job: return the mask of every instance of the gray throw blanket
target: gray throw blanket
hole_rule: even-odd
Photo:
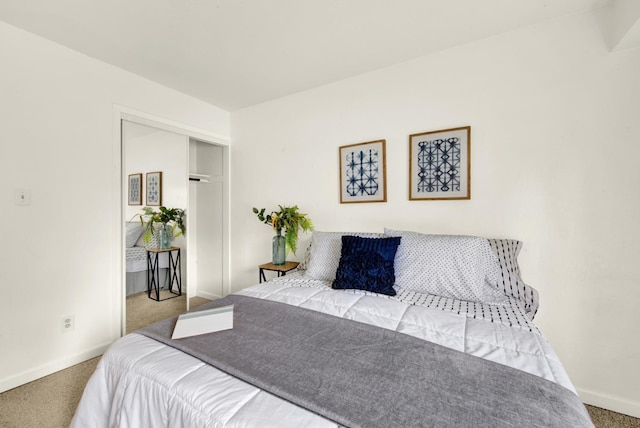
[[[579,397],[564,387],[527,373],[400,333],[277,302],[236,295],[232,295],[205,305],[201,309],[234,304],[234,329],[174,340],[170,339],[177,318],[168,319],[144,328],[138,332],[185,352],[237,378],[345,426],[354,427],[593,427],[588,414]]]

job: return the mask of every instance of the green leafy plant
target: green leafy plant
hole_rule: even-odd
[[[287,252],[291,251],[295,254],[297,248],[298,234],[301,229],[304,232],[313,230],[313,225],[311,219],[305,214],[299,212],[298,206],[286,207],[279,204],[279,211],[273,211],[269,214],[265,214],[265,207],[259,210],[254,207],[253,212],[261,222],[271,226],[278,234],[284,231]]]
[[[142,214],[137,214],[140,218],[141,222],[145,228],[144,238],[145,242],[149,242],[149,241],[156,231],[154,225],[157,223],[161,223],[168,226],[171,222],[171,236],[177,237],[186,233],[186,227],[184,223],[185,217],[185,210],[178,208],[169,208],[161,206],[156,210],[151,207],[146,207],[142,208],[143,212]],[[178,233],[174,233],[176,229],[179,229]]]

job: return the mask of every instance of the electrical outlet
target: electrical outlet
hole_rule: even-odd
[[[75,317],[72,313],[71,315],[63,316],[61,320],[61,326],[62,332],[69,332],[74,330],[75,326]]]

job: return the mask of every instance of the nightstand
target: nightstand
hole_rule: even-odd
[[[159,301],[180,296],[182,295],[181,286],[181,258],[180,260],[181,251],[180,247],[171,247],[167,249],[153,248],[147,248],[147,289],[148,297],[153,300]],[[160,300],[160,287],[159,258],[160,253],[168,253],[169,263],[167,277],[169,284],[168,291],[174,295]],[[177,293],[173,289],[174,283],[177,287]],[[155,292],[155,297],[152,297],[152,291]]]
[[[283,265],[275,265],[272,263],[266,263],[259,266],[259,282],[261,283],[266,280],[264,270],[277,272],[278,277],[286,275],[286,273],[296,268],[299,264],[299,262],[286,261]]]

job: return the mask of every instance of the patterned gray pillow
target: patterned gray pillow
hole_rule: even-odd
[[[306,270],[305,275],[317,280],[330,281],[334,281],[338,267],[341,255],[342,244],[341,239],[343,235],[373,238],[385,237],[380,233],[357,233],[335,232],[328,232],[314,231],[312,237],[309,260],[306,264]]]
[[[398,236],[402,238],[396,254],[395,263],[396,286],[403,289],[469,301],[475,301],[494,304],[508,304],[508,298],[498,286],[500,271],[498,259],[485,238],[466,236],[444,235],[430,235],[414,232],[385,229],[385,236]]]

